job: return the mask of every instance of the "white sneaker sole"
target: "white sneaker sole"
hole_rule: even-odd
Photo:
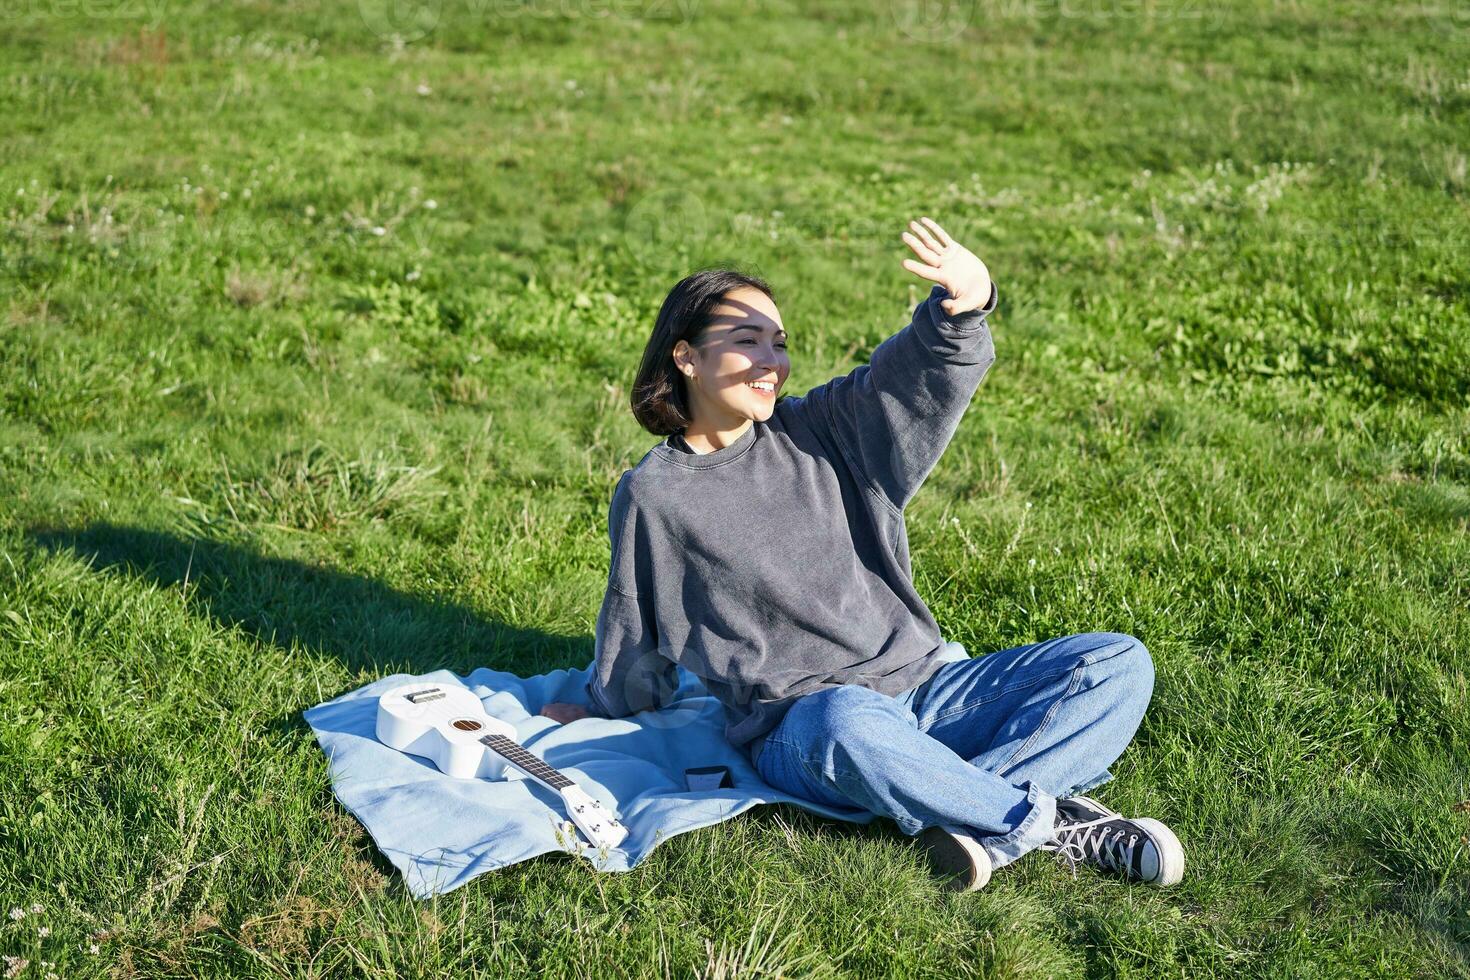
[[[918,836],[920,845],[926,851],[929,861],[937,876],[946,879],[949,888],[956,891],[974,891],[983,888],[990,880],[992,869],[991,860],[981,844],[967,833],[956,828],[936,827],[924,828]]]
[[[1133,818],[1133,822],[1145,830],[1153,841],[1159,857],[1158,875],[1145,883],[1161,887],[1176,884],[1182,879],[1185,867],[1185,856],[1182,846],[1177,837],[1164,823],[1152,818]]]

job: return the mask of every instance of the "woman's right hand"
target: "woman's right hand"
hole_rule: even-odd
[[[540,714],[549,718],[561,724],[565,724],[588,717],[590,712],[583,706],[570,703],[548,703],[541,709]]]
[[[987,267],[973,252],[956,242],[933,220],[924,216],[922,225],[914,221],[909,222],[910,231],[901,236],[922,262],[904,258],[902,265],[915,274],[944,286],[951,297],[939,303],[946,313],[956,316],[984,306],[991,296],[992,284]]]

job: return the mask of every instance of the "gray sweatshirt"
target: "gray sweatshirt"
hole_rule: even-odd
[[[594,664],[587,690],[593,713],[615,718],[661,706],[678,686],[677,663],[696,675],[725,708],[728,740],[755,755],[794,699],[824,688],[853,683],[894,696],[927,680],[945,661],[965,656],[962,646],[943,640],[935,619],[913,586],[903,509],[938,462],[995,355],[987,319],[998,301],[994,286],[986,307],[951,318],[939,304],[949,293],[936,283],[907,326],[877,345],[868,362],[797,397],[780,397],[769,420],[754,422],[735,442],[709,453],[695,454],[675,435],[653,447],[616,485],[609,512],[611,555],[607,590],[596,623]]]

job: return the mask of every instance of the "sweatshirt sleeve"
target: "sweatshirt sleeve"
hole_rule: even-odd
[[[653,621],[646,606],[636,597],[624,594],[609,585],[597,620],[594,662],[587,686],[590,708],[595,714],[608,718],[616,718],[662,707],[679,686],[676,665],[662,655]]]
[[[608,585],[596,623],[594,660],[587,687],[589,706],[593,713],[611,719],[661,707],[679,686],[676,664],[665,656],[659,640],[651,601],[639,589],[640,579],[645,590],[652,587],[648,576],[638,574],[638,557],[632,545],[630,527],[636,520],[624,485],[626,473],[615,491],[609,514],[609,531],[611,551]]]
[[[997,306],[998,295],[994,283],[986,306],[951,317],[939,303],[950,296],[944,286],[935,283],[928,297],[916,307],[910,323],[878,345],[867,363],[806,393],[800,410],[813,426],[827,428],[855,471],[860,472],[893,508],[900,511],[911,500],[943,454],[975,392],[996,357],[987,319]]]

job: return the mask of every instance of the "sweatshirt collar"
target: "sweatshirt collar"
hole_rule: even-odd
[[[701,454],[682,450],[671,444],[673,437],[667,438],[653,448],[656,454],[672,463],[691,469],[704,469],[732,461],[745,454],[758,438],[757,431],[763,423],[753,422],[740,437],[728,445],[709,453]]]

